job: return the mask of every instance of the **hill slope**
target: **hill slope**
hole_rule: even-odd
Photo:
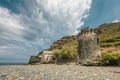
[[[107,51],[111,50],[115,51],[114,50],[120,51],[120,46],[119,48],[120,44],[120,22],[117,23],[103,24],[97,27],[95,30],[101,32],[100,37],[100,46],[102,47],[102,51],[107,50]],[[73,35],[75,36],[66,36],[62,38],[61,39],[54,42],[49,49],[46,50],[49,50],[56,51],[62,54],[59,56],[62,56],[66,58],[69,58],[70,56],[71,59],[76,58],[77,54],[76,56],[77,52],[77,45],[78,47],[77,42],[77,35]],[[40,54],[41,55],[42,52],[38,53],[37,58]],[[68,55],[69,53],[69,57],[67,57]],[[36,61],[38,60],[36,57]],[[31,58],[30,60],[32,61]]]
[[[120,46],[120,22],[117,23],[103,24],[97,27],[95,30],[100,32],[100,41],[101,47],[111,47]],[[62,38],[61,39],[56,41],[52,44],[50,49],[53,49],[51,50],[56,49],[60,49],[64,44],[68,44],[72,42],[77,40],[77,36],[76,35],[74,36],[66,36]]]
[[[120,46],[120,22],[116,23],[113,23],[100,25],[100,26],[95,29],[98,30],[101,32],[100,39],[101,43],[101,47],[111,47]]]

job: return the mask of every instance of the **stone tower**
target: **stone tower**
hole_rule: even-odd
[[[87,28],[83,28],[79,34],[78,37],[78,50],[79,60],[80,62],[84,60],[91,60],[99,56],[100,56],[100,48],[99,44],[100,44],[99,38],[99,34],[97,34],[94,30],[89,28],[90,27],[85,27]]]

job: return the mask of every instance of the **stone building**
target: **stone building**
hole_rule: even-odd
[[[39,63],[53,63],[55,59],[55,55],[51,52],[53,51],[43,51],[41,55],[41,62]]]
[[[85,60],[91,60],[99,56],[101,56],[100,52],[100,48],[99,44],[100,46],[99,34],[97,34],[94,30],[89,28],[90,27],[85,27],[87,28],[83,28],[79,34],[78,37],[78,49],[79,61],[81,62]]]

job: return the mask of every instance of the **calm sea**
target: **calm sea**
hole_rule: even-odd
[[[0,67],[2,65],[28,65],[28,63],[0,63]]]

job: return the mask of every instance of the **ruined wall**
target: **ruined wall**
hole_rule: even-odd
[[[99,42],[100,44],[99,39],[99,35],[96,34],[93,29],[89,29],[88,27],[83,29],[82,29],[80,34],[78,36],[78,49],[79,59],[80,61],[85,60],[87,59],[88,61],[88,59],[91,60],[94,58],[98,57],[99,55],[100,57],[100,49]]]
[[[42,55],[41,56],[41,63],[54,63],[54,58],[55,58],[54,54],[50,51],[43,51]]]

